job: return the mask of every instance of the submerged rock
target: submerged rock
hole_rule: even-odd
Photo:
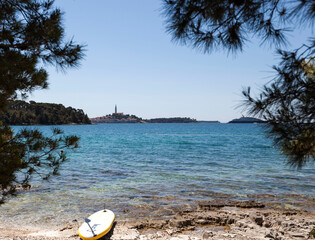
[[[214,208],[232,207],[247,208],[264,208],[265,206],[265,204],[257,202],[252,200],[248,201],[230,201],[220,200],[216,200],[214,201],[209,201],[199,202],[198,205],[200,210],[210,210]]]

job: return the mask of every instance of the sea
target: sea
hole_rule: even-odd
[[[286,165],[285,158],[266,136],[261,124],[178,123],[157,124],[110,124],[58,126],[68,135],[76,135],[80,137],[80,148],[67,152],[69,160],[61,166],[60,175],[52,177],[49,181],[43,181],[37,175],[31,180],[31,190],[20,191],[17,196],[11,198],[4,204],[0,206],[0,222],[13,225],[26,224],[56,224],[69,221],[78,221],[101,209],[105,208],[113,210],[117,218],[123,220],[147,218],[165,218],[181,210],[189,209],[201,201],[224,200],[235,200],[240,201],[253,200],[264,203],[269,207],[315,211],[315,165],[310,164],[299,170]],[[38,129],[47,135],[51,134],[52,126],[28,126]],[[13,130],[17,131],[23,127],[15,126]]]

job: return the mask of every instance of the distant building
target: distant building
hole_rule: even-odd
[[[117,112],[117,106],[115,103],[115,112],[112,114],[113,116],[118,115],[124,115],[123,112]]]
[[[144,121],[140,118],[134,115],[132,115],[126,114],[125,116],[123,112],[118,112],[117,110],[117,106],[115,103],[115,106],[114,113],[105,116],[93,118],[90,119],[92,123],[143,123]]]

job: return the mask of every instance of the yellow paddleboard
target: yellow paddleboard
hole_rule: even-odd
[[[111,211],[107,209],[96,212],[84,220],[86,221],[80,226],[80,227],[78,231],[80,237],[84,240],[94,240],[98,239],[102,237],[108,233],[112,227],[115,219],[115,214]]]

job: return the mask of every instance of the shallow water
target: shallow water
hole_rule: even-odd
[[[53,178],[48,182],[33,179],[31,190],[23,192],[0,207],[0,220],[15,224],[27,221],[38,224],[73,220],[90,214],[104,207],[114,210],[118,217],[123,218],[143,217],[150,214],[161,217],[172,214],[177,207],[200,200],[211,200],[217,198],[230,198],[240,200],[256,199],[260,201],[279,204],[283,206],[315,210],[314,204],[310,204],[315,196],[315,169],[313,165],[298,171],[286,166],[283,158],[272,145],[271,141],[265,137],[260,125],[254,124],[219,124],[201,123],[199,124],[109,124],[74,126],[59,126],[68,134],[75,134],[81,137],[80,148],[69,154],[70,160],[63,165],[59,176]],[[37,128],[48,134],[51,130],[51,126],[38,126]],[[21,127],[13,127],[17,130]]]

